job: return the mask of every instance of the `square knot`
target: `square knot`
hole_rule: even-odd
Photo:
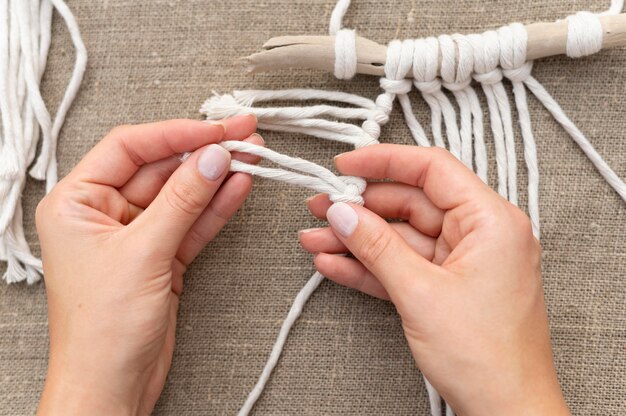
[[[354,203],[360,205],[364,205],[364,201],[362,194],[365,190],[367,186],[367,182],[363,178],[352,176],[341,176],[337,178],[345,185],[341,190],[337,188],[337,192],[333,192],[329,193],[329,198],[333,203],[340,202]]]

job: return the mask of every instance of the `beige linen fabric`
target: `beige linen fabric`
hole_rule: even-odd
[[[77,17],[90,57],[85,82],[62,130],[59,147],[60,176],[65,175],[104,134],[116,125],[182,117],[199,118],[198,108],[214,89],[224,93],[236,88],[272,88],[307,87],[346,90],[372,98],[379,92],[377,79],[361,76],[349,82],[336,81],[331,74],[309,71],[291,71],[250,76],[232,65],[235,58],[257,51],[268,37],[287,34],[325,34],[334,0],[244,0],[236,1],[194,0],[72,0],[67,2]],[[258,179],[250,199],[219,237],[203,252],[187,275],[180,313],[174,364],[155,414],[234,414],[257,379],[293,298],[313,271],[311,259],[297,244],[297,230],[320,224],[309,216],[303,203],[308,191]],[[571,140],[533,98],[530,104],[540,163],[544,279],[558,371],[567,399],[576,415],[621,414],[626,406],[626,207]],[[393,306],[325,281],[312,298],[288,340],[285,353],[255,411],[255,415],[320,414],[426,415],[429,411],[423,383],[410,356]],[[382,43],[394,39],[456,32],[471,33],[516,21],[529,22],[561,18],[578,10],[598,11],[608,7],[608,1],[437,0],[405,1],[354,0],[345,22],[362,35]],[[578,60],[557,57],[536,62],[535,73],[621,177],[626,179],[626,51],[623,47]],[[46,301],[43,284],[5,286],[0,283],[0,416],[33,414],[45,376],[47,353]],[[43,87],[45,98],[54,107],[60,101],[73,64],[74,50],[59,16],[54,21],[53,45]],[[295,135],[266,133],[269,147],[329,166],[335,154],[349,150],[348,146]],[[26,231],[35,251],[39,251],[33,218],[37,202],[43,195],[43,185],[30,180],[25,191]],[[413,143],[397,108],[383,132],[382,142]],[[416,112],[426,126],[430,116],[418,96],[413,92]],[[521,146],[518,151],[521,177],[525,175]]]

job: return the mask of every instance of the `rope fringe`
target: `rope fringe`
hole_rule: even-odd
[[[30,171],[32,177],[39,180],[46,180],[46,192],[50,191],[57,181],[56,151],[58,136],[68,111],[78,92],[86,66],[87,52],[81,38],[76,20],[63,0],[0,0],[0,111],[3,128],[0,137],[0,260],[7,262],[7,269],[3,277],[8,283],[24,281],[31,284],[39,280],[43,271],[41,261],[32,255],[24,234],[21,194],[25,185],[27,168],[35,162]],[[73,73],[65,94],[54,118],[50,114],[40,93],[40,84],[46,65],[51,39],[51,23],[54,8],[64,19],[76,49],[76,61]],[[41,152],[35,161],[36,151],[41,139]]]

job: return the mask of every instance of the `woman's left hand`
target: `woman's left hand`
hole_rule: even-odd
[[[261,137],[254,134],[257,120],[251,115],[228,119],[212,124],[189,120],[178,120],[116,128],[95,147],[38,205],[36,220],[41,243],[48,303],[50,346],[48,374],[38,414],[150,414],[164,386],[171,363],[175,339],[176,317],[186,269],[207,243],[212,240],[243,202],[252,187],[250,175],[239,173],[228,176],[231,154],[216,144],[222,140],[242,140],[263,145]],[[233,153],[234,158],[256,164],[255,157]],[[178,157],[182,152],[194,152],[182,164]]]

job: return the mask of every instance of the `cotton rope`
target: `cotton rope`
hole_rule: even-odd
[[[0,108],[2,127],[0,138],[0,259],[7,262],[7,269],[3,277],[8,283],[23,281],[34,283],[40,279],[42,271],[41,261],[32,254],[26,241],[23,225],[22,193],[26,180],[26,172],[31,164],[30,174],[33,178],[46,181],[46,192],[50,191],[57,181],[56,149],[59,133],[68,111],[78,92],[86,66],[87,52],[81,38],[76,20],[63,0],[0,0]],[[65,94],[53,119],[40,93],[40,84],[46,65],[51,39],[51,22],[53,9],[57,10],[65,22],[76,50],[75,66]],[[40,144],[42,149],[35,161],[36,151]]]
[[[415,87],[431,109],[432,144],[446,148],[487,183],[488,161],[483,126],[484,117],[478,96],[472,85],[472,80],[480,84],[486,99],[494,142],[498,192],[514,204],[518,203],[515,132],[510,101],[502,81],[511,81],[522,140],[528,181],[528,211],[535,237],[540,237],[539,195],[539,173],[536,148],[528,106],[526,88],[532,93],[564,128],[615,191],[626,201],[626,185],[608,165],[545,89],[531,74],[533,63],[526,59],[528,35],[523,25],[514,23],[494,31],[468,35],[455,34],[411,40],[395,40],[388,43],[385,76],[379,80],[383,92],[374,101],[354,95],[339,92],[302,89],[275,91],[236,91],[231,95],[215,95],[204,104],[201,110],[210,120],[252,112],[258,117],[260,129],[301,133],[324,139],[349,143],[358,148],[378,143],[382,126],[388,121],[394,101],[398,99],[411,134],[419,146],[431,146],[431,142],[414,114],[408,93]],[[596,53],[601,49],[604,33],[598,16],[621,13],[624,0],[613,0],[608,11],[598,14],[580,12],[568,18],[567,55],[574,58]],[[262,392],[278,360],[290,329],[302,311],[304,304],[324,279],[316,272],[295,299],[261,376],[238,414],[247,416]],[[342,28],[342,20],[351,2],[340,0],[331,15],[330,35],[335,35],[335,77],[349,80],[357,71],[356,36],[354,30]],[[271,170],[234,161],[231,169],[298,184],[316,190],[322,189],[317,181],[326,179],[286,176],[297,174],[283,169]],[[341,106],[319,105],[304,107],[255,107],[257,103],[281,100],[322,100],[341,103]],[[280,160],[276,155],[246,144],[228,150],[247,151],[272,160],[291,170],[295,168],[290,159]],[[442,398],[425,378],[432,416],[442,416]],[[344,192],[341,187],[331,187],[322,192],[329,193],[334,202]],[[456,102],[458,112],[442,89],[450,91]],[[454,416],[452,408],[446,403],[446,416]],[[357,188],[353,188],[349,198],[356,198]],[[363,120],[360,126],[350,123],[354,120]],[[332,181],[344,181],[340,176]],[[414,80],[406,79],[410,73]]]

